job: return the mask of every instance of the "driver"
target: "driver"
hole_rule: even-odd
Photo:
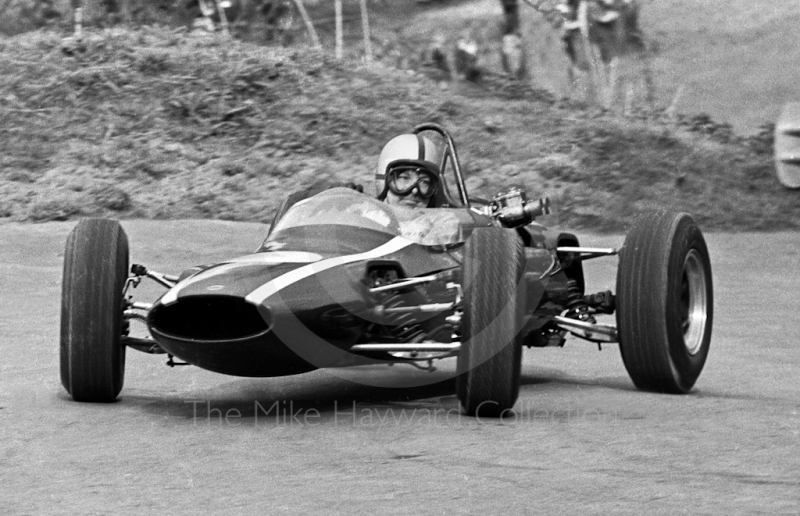
[[[444,147],[427,137],[417,134],[402,134],[389,141],[383,148],[379,157],[375,178],[377,199],[384,201],[389,204],[417,208],[434,207],[437,202],[437,196],[440,186],[440,164],[443,160]]]

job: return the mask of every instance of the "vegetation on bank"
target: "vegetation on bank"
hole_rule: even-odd
[[[741,138],[705,117],[666,118],[660,112],[624,117],[557,100],[501,75],[485,75],[478,84],[440,84],[421,71],[397,70],[378,63],[368,65],[303,48],[281,49],[167,28],[144,28],[134,31],[119,28],[87,33],[82,43],[64,42],[60,33],[36,32],[0,40],[0,180],[0,221],[62,220],[90,216],[125,218],[212,218],[269,222],[276,208],[290,192],[318,181],[357,181],[372,191],[374,168],[381,145],[391,137],[427,120],[441,123],[453,131],[471,191],[485,198],[510,185],[523,185],[532,197],[548,195],[557,201],[562,225],[613,231],[623,230],[634,213],[661,206],[692,212],[704,230],[774,230],[800,227],[800,205],[796,192],[786,190],[774,179],[770,128],[755,137]]]

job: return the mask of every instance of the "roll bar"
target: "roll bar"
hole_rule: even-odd
[[[448,154],[452,160],[456,179],[457,187],[462,204],[467,208],[470,208],[470,203],[463,175],[458,157],[454,140],[448,131],[441,125],[434,123],[424,123],[413,127],[412,134],[418,134],[425,131],[430,131],[437,132],[445,141],[447,147],[440,167],[442,171],[442,182],[447,181],[443,174]],[[445,188],[445,196],[448,192]]]

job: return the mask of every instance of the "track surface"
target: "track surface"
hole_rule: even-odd
[[[598,352],[593,345],[571,338],[564,349],[526,350],[516,420],[480,421],[460,416],[452,380],[412,389],[382,389],[357,383],[362,378],[424,374],[407,366],[263,380],[226,377],[190,367],[168,369],[163,358],[129,351],[122,400],[110,406],[70,402],[58,380],[59,295],[64,243],[74,222],[39,225],[0,224],[0,513],[7,514],[368,514],[574,514],[579,513],[800,514],[800,233],[708,235],[714,271],[716,306],[711,354],[694,391],[688,396],[659,395],[634,391],[615,345]],[[265,233],[263,225],[205,221],[124,221],[131,242],[132,260],[168,273],[253,250]],[[616,258],[587,263],[589,289],[613,288]],[[583,245],[620,245],[621,237],[583,237]],[[151,301],[160,290],[156,286],[137,289],[138,299]]]

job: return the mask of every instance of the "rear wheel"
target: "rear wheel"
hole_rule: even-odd
[[[123,290],[128,274],[128,245],[127,236],[118,222],[104,219],[92,219],[80,221],[68,237],[65,251],[62,288],[60,356],[61,383],[76,401],[113,402],[123,386],[125,359],[125,348],[121,344],[122,325],[124,305]]]
[[[472,416],[498,417],[510,410],[518,398],[522,350],[520,331],[525,303],[523,283],[524,255],[523,244],[517,233],[509,229],[486,228],[474,230],[465,247],[462,284],[464,291],[461,331],[462,344],[458,359],[457,394],[466,413]]]
[[[691,390],[703,368],[709,351],[713,316],[713,290],[709,253],[702,233],[689,214],[658,211],[639,218],[628,234],[621,252],[617,278],[617,321],[622,358],[629,375],[637,387],[644,390],[673,393],[685,393]]]

